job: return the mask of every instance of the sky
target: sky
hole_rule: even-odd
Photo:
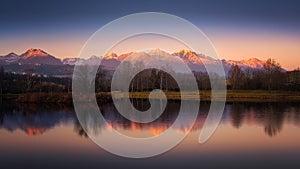
[[[225,59],[240,60],[255,57],[264,60],[268,58],[273,58],[277,61],[285,68],[289,70],[299,67],[300,63],[300,12],[299,10],[300,2],[286,0],[278,1],[266,0],[262,1],[254,0],[249,1],[237,0],[230,0],[226,1],[216,0],[207,0],[203,1],[199,0],[133,0],[85,1],[66,0],[64,1],[53,0],[49,1],[31,0],[26,1],[6,0],[2,0],[0,8],[0,56],[13,52],[20,54],[31,48],[40,48],[53,55],[61,58],[72,57],[76,57],[88,38],[96,31],[104,25],[122,16],[139,12],[163,12],[179,16],[191,22],[204,32],[213,44],[221,59]]]

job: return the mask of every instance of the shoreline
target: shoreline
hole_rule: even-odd
[[[253,90],[227,90],[226,97],[226,102],[300,102],[300,92],[288,91],[275,91]],[[22,103],[54,103],[69,104],[73,104],[72,93],[27,93],[22,94],[4,94],[0,95],[1,101],[10,101]],[[165,92],[167,99],[174,100],[182,100],[180,99],[189,100],[196,100],[200,97],[200,101],[211,101],[211,91],[199,91],[199,95],[197,95],[197,92],[182,92],[182,97],[180,92]],[[101,103],[105,103],[112,102],[111,96],[111,92],[96,93],[97,102]],[[129,97],[133,99],[148,99],[150,92],[130,92]],[[223,101],[221,94],[222,92],[217,91],[214,100],[217,101]],[[118,98],[124,98],[126,92],[115,92],[114,95]],[[160,97],[153,97],[159,99],[159,98]],[[220,94],[220,97],[217,96]]]

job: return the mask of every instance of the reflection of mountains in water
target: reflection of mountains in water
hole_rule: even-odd
[[[21,130],[30,135],[35,135],[42,134],[46,131],[62,124],[67,125],[73,125],[75,132],[81,135],[86,135],[78,122],[73,108],[54,105],[24,105],[2,104],[0,110],[0,128],[12,132],[16,130]],[[296,104],[276,103],[235,103],[231,104],[227,104],[223,116],[222,123],[229,123],[236,128],[240,128],[244,125],[263,126],[266,134],[270,136],[274,136],[280,132],[284,123],[294,124],[295,125],[300,126],[300,106]],[[120,115],[113,105],[108,104],[101,107],[102,113],[109,125],[108,126],[100,125],[102,130],[111,128],[120,129],[131,131],[148,131],[153,135],[159,134],[170,127],[176,119],[180,105],[179,103],[171,102],[167,106],[165,112],[158,119],[151,123],[145,124],[132,122]],[[201,103],[199,114],[195,124],[192,130],[197,130],[201,129],[206,118],[207,113],[209,109],[209,103]],[[188,126],[180,125],[173,128],[173,129],[179,132],[187,132]],[[142,101],[139,105],[138,109],[143,109],[147,106],[147,102]]]
[[[36,135],[43,134],[45,131],[55,127],[61,124],[73,124],[76,119],[76,116],[72,110],[60,106],[54,105],[35,105],[25,104],[19,105],[5,104],[1,106],[0,123],[0,128],[6,129],[8,131],[12,132],[19,129],[23,131],[29,135]]]

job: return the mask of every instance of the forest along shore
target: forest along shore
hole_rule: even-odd
[[[300,102],[300,92],[290,91],[275,91],[253,90],[226,90],[226,102]],[[3,101],[11,101],[23,103],[48,103],[73,104],[72,93],[29,93],[25,94],[4,94],[0,95],[0,99]],[[183,99],[188,100],[194,100],[200,97],[200,101],[211,101],[211,91],[187,92],[177,92],[169,91],[165,92],[166,97],[170,100],[179,100]],[[103,104],[107,103],[112,102],[111,96],[111,92],[102,92],[96,94],[97,102]],[[149,92],[130,92],[129,97],[133,99],[149,99]],[[119,92],[114,96],[121,99],[125,97],[125,92]],[[216,94],[214,100],[218,101],[222,101],[218,95],[221,95],[222,92],[215,91]],[[81,97],[85,97],[84,95]]]
[[[245,69],[237,65],[232,65],[228,72],[228,77],[226,77],[227,96],[225,100],[222,94],[225,91],[214,91],[213,99],[211,96],[211,86],[220,84],[224,85],[224,78],[215,73],[209,74],[206,72],[193,72],[199,91],[181,91],[176,81],[171,75],[164,71],[159,69],[146,69],[136,74],[129,84],[128,88],[130,98],[137,99],[148,99],[150,91],[157,89],[163,90],[167,98],[171,100],[181,100],[179,99],[192,100],[199,99],[199,95],[201,101],[209,101],[214,100],[232,102],[300,102],[300,67],[292,71],[287,71],[282,68],[279,63],[272,59],[268,59],[263,65],[262,69]],[[19,74],[15,72],[5,72],[4,67],[0,65],[0,101],[8,100],[25,103],[60,103],[73,104],[72,94],[73,86],[72,88],[73,80],[71,77],[42,76],[32,70]],[[111,86],[114,70],[106,70],[100,67],[98,69],[95,80],[87,79],[89,72],[83,65],[75,78],[80,82],[84,82],[81,87],[95,91],[97,98],[98,104],[104,104],[108,102],[112,102],[111,91]],[[118,98],[124,98],[126,93],[119,91],[124,91],[122,83],[117,83],[112,93]],[[128,66],[124,67],[124,73],[119,77],[128,77],[136,66],[128,62]],[[189,77],[184,73],[177,72],[177,76],[187,81],[186,86],[191,85],[186,78]],[[92,99],[85,94],[81,94],[78,100],[87,102]],[[215,79],[214,84],[211,84],[210,79]]]

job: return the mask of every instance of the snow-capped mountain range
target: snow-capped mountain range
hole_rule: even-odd
[[[29,49],[24,54],[18,55],[14,53],[10,53],[4,56],[0,56],[0,65],[3,65],[7,67],[12,67],[17,64],[18,66],[22,65],[41,66],[49,65],[62,67],[67,66],[74,66],[76,62],[80,63],[81,62],[97,63],[102,58],[101,65],[104,69],[112,70],[116,68],[124,59],[130,56],[132,63],[138,62],[142,62],[145,64],[160,64],[158,63],[154,63],[160,60],[166,60],[169,62],[176,62],[176,60],[171,57],[178,57],[194,71],[205,71],[204,64],[213,64],[216,60],[208,56],[202,55],[189,50],[180,50],[171,54],[159,49],[154,49],[149,51],[143,52],[132,52],[119,55],[115,53],[109,53],[101,57],[93,56],[86,60],[77,58],[66,58],[61,60],[56,57],[51,55],[44,51],[40,49]],[[233,60],[220,60],[224,67],[226,74],[232,65],[236,65],[240,66],[244,70],[248,68],[255,69],[262,69],[265,62],[256,58],[249,58],[251,59],[237,61]]]

